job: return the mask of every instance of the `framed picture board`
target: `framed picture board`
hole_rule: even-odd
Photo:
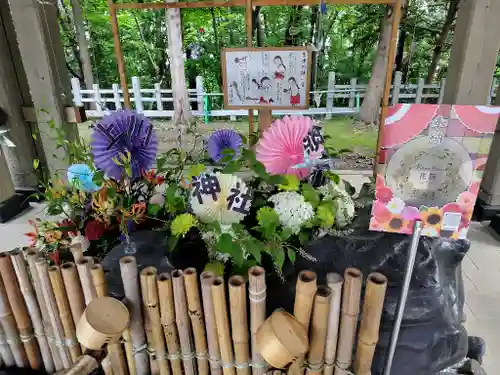
[[[224,107],[228,109],[252,109],[257,108],[280,109],[308,109],[309,102],[311,52],[305,47],[271,47],[267,48],[225,48],[222,53],[222,68],[224,99]]]
[[[376,168],[376,198],[373,203],[370,230],[411,234],[415,220],[421,220],[423,227],[422,234],[431,237],[448,237],[456,239],[465,239],[469,228],[475,203],[500,112],[500,107],[463,105],[401,104],[388,108],[388,115],[382,129],[379,162]]]

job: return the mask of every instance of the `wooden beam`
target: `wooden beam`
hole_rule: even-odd
[[[119,37],[119,30],[117,17],[116,12],[116,4],[114,4],[114,0],[108,0],[108,5],[110,14],[110,18],[113,32],[114,45],[118,68],[120,79],[120,83],[122,88],[125,108],[131,109],[131,102],[127,83],[127,79],[125,70],[125,66],[123,54]]]
[[[218,7],[245,7],[247,2],[246,0],[229,0],[225,1],[209,0],[203,1],[167,3],[137,3],[115,4],[114,5],[115,10],[126,9],[139,9],[158,10],[172,8],[195,8]],[[274,6],[297,5],[317,5],[319,1],[315,0],[251,0],[251,6]],[[327,4],[349,4],[353,5],[360,4],[394,4],[398,0],[325,0]]]
[[[251,48],[253,44],[253,37],[252,33],[253,29],[253,13],[252,0],[245,0],[246,13],[245,14],[246,22],[247,44],[247,48]],[[249,108],[248,113],[248,120],[249,126],[248,141],[250,147],[251,145],[251,135],[254,131],[254,117],[253,110]],[[259,109],[259,116],[261,112]]]
[[[64,120],[68,123],[82,123],[87,121],[86,113],[84,107],[65,107],[64,110],[65,116]],[[47,122],[51,120],[50,115],[46,114],[40,111],[38,118],[36,108],[32,107],[25,106],[21,108],[24,120],[30,123],[37,123],[38,121],[42,121]]]

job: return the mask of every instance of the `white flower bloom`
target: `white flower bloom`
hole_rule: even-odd
[[[165,202],[165,196],[161,193],[157,193],[151,197],[149,201],[150,204],[154,204],[162,206]]]
[[[387,204],[386,208],[392,213],[395,214],[400,214],[404,208],[405,206],[405,202],[401,199],[397,197],[393,197]]]
[[[345,227],[351,223],[355,215],[355,207],[354,202],[348,194],[343,196],[339,197],[334,200],[337,204],[337,209],[335,215],[335,223],[337,228],[341,229]]]
[[[311,204],[305,201],[304,197],[302,195],[295,192],[280,192],[270,197],[269,199],[274,205],[274,209],[278,215],[281,225],[290,229],[295,233],[299,232],[302,225],[314,216],[314,210]]]

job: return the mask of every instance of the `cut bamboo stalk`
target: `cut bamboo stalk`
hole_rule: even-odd
[[[127,374],[127,367],[120,342],[115,343],[110,343],[107,347],[108,355],[111,367],[114,373],[121,374]],[[104,271],[100,264],[93,264],[90,269],[94,286],[96,291],[97,297],[103,297],[108,295],[108,290],[107,285],[105,280]]]
[[[93,283],[91,274],[90,269],[93,264],[93,259],[90,257],[85,257],[79,260],[76,264],[79,277],[83,292],[86,306],[90,303],[92,299],[97,297],[97,293]]]
[[[41,369],[43,365],[38,347],[29,313],[24,301],[12,263],[10,256],[3,252],[0,256],[0,273],[4,283],[8,298],[16,324],[19,330],[20,338],[24,345],[30,367],[34,369]]]
[[[19,282],[19,286],[34,327],[34,331],[38,342],[45,371],[52,374],[55,370],[50,349],[44,329],[42,317],[29,275],[23,254],[19,251],[17,251],[11,252],[11,258],[16,275]]]
[[[383,275],[379,273],[372,273],[368,275],[366,286],[361,320],[355,359],[354,368],[356,375],[369,375],[371,371],[372,362],[376,345],[379,338],[379,331],[387,285],[387,278]]]
[[[181,350],[181,356],[183,363],[185,375],[196,375],[195,365],[193,359],[194,357],[193,346],[191,338],[191,326],[189,321],[184,282],[182,270],[174,270],[172,273],[172,278],[174,294],[175,315],[178,331]]]
[[[163,328],[165,337],[173,375],[182,375],[183,373],[179,355],[180,351],[180,347],[179,338],[175,321],[175,308],[172,282],[170,274],[167,273],[163,273],[158,276],[158,285],[160,304],[161,321]]]
[[[47,305],[42,289],[40,278],[35,264],[38,254],[35,249],[31,249],[26,253],[26,257],[31,276],[33,280],[33,284],[43,320],[44,328],[49,346],[51,351],[55,369],[56,371],[60,371],[64,369],[60,355],[59,349],[56,344],[55,335],[55,330],[52,324],[48,311]]]
[[[90,270],[94,287],[95,288],[97,297],[106,296],[108,295],[108,290],[107,285],[105,280],[104,271],[101,265],[99,264],[93,264],[90,268]]]
[[[304,270],[299,272],[296,285],[296,292],[294,306],[294,316],[304,327],[306,332],[308,332],[309,328],[315,294],[317,289],[317,278],[316,273],[310,270]],[[294,375],[303,373],[302,368],[305,357],[300,357],[290,366],[290,373]]]
[[[148,315],[151,324],[153,340],[160,375],[169,375],[170,373],[166,356],[166,351],[165,347],[164,336],[160,319],[159,303],[157,285],[157,270],[153,267],[147,267],[140,273],[141,287],[143,300],[145,307],[145,315]]]
[[[184,278],[189,316],[191,321],[194,337],[194,341],[199,375],[209,375],[209,370],[207,352],[207,343],[203,313],[200,296],[197,273],[195,268],[187,268],[184,272]]]
[[[328,287],[320,286],[317,290],[314,300],[313,310],[311,322],[310,345],[308,355],[308,366],[306,371],[306,375],[321,375],[323,368],[324,351],[328,324],[328,317],[331,294],[331,289]]]
[[[96,372],[95,370],[99,368],[99,364],[97,360],[92,355],[85,354],[78,359],[69,370],[56,373],[55,375],[77,375],[92,374]],[[106,365],[102,365],[103,369]]]
[[[144,324],[142,314],[142,303],[140,293],[138,278],[138,271],[135,257],[131,256],[127,256],[120,259],[120,267],[127,307],[129,308],[130,314],[130,333],[135,354],[135,362],[137,375],[149,375],[149,370],[148,357],[145,351],[146,347],[146,339],[144,329]]]
[[[214,279],[212,286],[212,294],[216,324],[221,354],[223,373],[225,375],[235,375],[235,370],[233,366],[234,357],[232,348],[227,308],[224,280],[221,276]]]
[[[128,373],[131,375],[137,375],[135,360],[134,355],[132,340],[129,327],[128,328],[124,330],[123,335],[124,345],[127,363],[128,369]]]
[[[78,323],[85,309],[85,301],[81,285],[76,266],[73,262],[66,262],[61,265],[61,271],[64,284],[66,292],[67,292],[68,300],[75,327]]]
[[[71,366],[71,358],[66,344],[65,346],[63,329],[61,321],[59,317],[55,297],[51,286],[48,269],[48,265],[45,259],[41,256],[36,258],[35,263],[44,299],[44,303],[46,304],[48,313],[56,342],[56,346],[58,347],[63,368],[66,369]]]
[[[2,362],[5,366],[6,367],[11,367],[15,365],[16,363],[11,349],[7,342],[6,336],[2,326],[0,323],[0,355]]]
[[[206,328],[208,345],[208,349],[210,360],[210,365],[211,375],[222,375],[222,369],[220,363],[221,358],[214,312],[213,299],[212,297],[211,286],[216,276],[211,272],[207,271],[202,273],[200,277],[201,281],[201,289],[203,306]]]
[[[234,349],[236,371],[237,375],[250,375],[249,356],[249,339],[247,317],[246,288],[246,284],[244,278],[241,276],[232,276],[229,280],[229,298],[232,334]]]
[[[324,358],[325,364],[324,371],[324,375],[333,375],[336,354],[340,315],[340,310],[342,293],[343,277],[336,273],[327,273],[327,284],[332,291],[332,296],[330,300],[330,308],[328,318],[328,327],[325,347]]]
[[[105,375],[114,375],[113,368],[112,370],[111,362],[109,356],[107,357],[105,357],[101,363],[101,366]],[[120,374],[115,374],[118,375]]]
[[[146,336],[147,348],[147,352],[149,357],[150,373],[152,375],[160,375],[160,370],[156,355],[156,351],[155,348],[153,335],[152,331],[152,327],[149,315],[144,307],[143,315],[144,321],[144,328]]]
[[[264,375],[267,371],[267,364],[262,357],[257,349],[256,339],[256,335],[259,328],[264,322],[266,318],[266,288],[265,271],[263,267],[256,266],[249,269],[248,275],[249,277],[249,287],[250,313],[251,338],[252,358],[252,375]]]
[[[4,330],[7,342],[8,342],[13,355],[16,367],[28,367],[29,365],[25,350],[18,337],[18,332],[13,314],[8,300],[7,295],[3,281],[0,279],[0,321]]]
[[[65,337],[66,344],[69,349],[72,361],[75,362],[82,353],[76,337],[76,329],[71,314],[69,304],[63,282],[61,272],[58,266],[53,266],[49,268],[49,275],[57,306]]]
[[[336,365],[334,375],[342,375],[351,367],[353,349],[355,341],[355,336],[359,311],[360,300],[362,281],[362,274],[360,270],[353,268],[347,268],[344,273],[344,279],[339,336],[337,349]]]

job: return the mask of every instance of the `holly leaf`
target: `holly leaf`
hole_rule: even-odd
[[[292,248],[288,248],[287,250],[287,254],[289,259],[292,263],[295,263],[296,257],[296,253]]]

